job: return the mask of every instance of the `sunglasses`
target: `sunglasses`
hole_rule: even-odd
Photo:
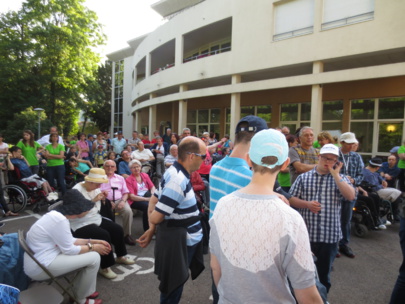
[[[206,159],[206,155],[204,153],[204,155],[197,153],[191,152],[187,152],[187,154],[193,154],[197,156],[201,157],[202,160],[205,160]]]

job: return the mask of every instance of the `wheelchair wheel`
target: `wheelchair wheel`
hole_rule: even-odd
[[[3,187],[4,195],[4,197],[8,207],[12,212],[17,213],[24,210],[27,204],[27,195],[24,190],[20,187],[16,185],[7,185]]]
[[[366,237],[368,233],[368,229],[365,225],[358,223],[354,223],[353,231],[356,236],[360,238],[362,238]]]

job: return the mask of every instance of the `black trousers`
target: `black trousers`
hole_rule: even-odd
[[[93,239],[97,239],[106,241],[114,246],[115,252],[118,258],[126,255],[127,253],[126,247],[124,241],[124,235],[123,228],[118,224],[107,219],[103,218],[100,226],[93,224],[82,227],[73,232],[73,236],[76,238]],[[112,250],[108,255],[101,255],[101,261],[100,265],[101,269],[104,269],[110,267],[115,264],[114,256]]]

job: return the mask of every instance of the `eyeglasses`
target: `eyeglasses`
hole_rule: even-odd
[[[321,159],[327,162],[332,163],[334,163],[338,160],[336,159],[328,158],[324,156],[321,156]]]
[[[114,165],[106,165],[103,167],[117,167]]]
[[[202,160],[205,160],[206,159],[206,155],[204,155],[192,152],[187,152],[187,154],[193,154],[197,156],[200,156]]]

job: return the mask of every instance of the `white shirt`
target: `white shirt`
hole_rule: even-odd
[[[143,151],[135,150],[131,155],[131,159],[135,159],[139,160],[144,159],[148,160],[153,156],[152,152],[148,149],[141,150]],[[143,164],[147,163],[145,161],[141,163]]]
[[[49,144],[50,144],[49,137],[50,139],[50,134],[47,134],[42,137],[37,141],[40,145],[45,146]],[[64,145],[64,144],[63,140],[61,136],[58,136],[58,143]]]
[[[37,260],[45,266],[47,266],[52,263],[57,256],[62,253],[66,255],[78,255],[82,247],[73,244],[77,240],[71,234],[69,222],[66,217],[59,212],[54,210],[47,213],[34,224],[27,233],[27,244],[35,254],[34,255]],[[41,268],[25,253],[24,260],[24,271],[29,276],[35,276],[42,272]]]
[[[102,219],[101,215],[99,213],[101,206],[101,202],[97,201],[94,208],[93,208],[83,217],[69,220],[71,229],[75,231],[78,229],[88,225],[93,224],[100,226]],[[84,188],[84,182],[75,185],[73,188],[79,191],[86,199],[91,200],[98,195],[102,191],[98,188],[89,192]]]

